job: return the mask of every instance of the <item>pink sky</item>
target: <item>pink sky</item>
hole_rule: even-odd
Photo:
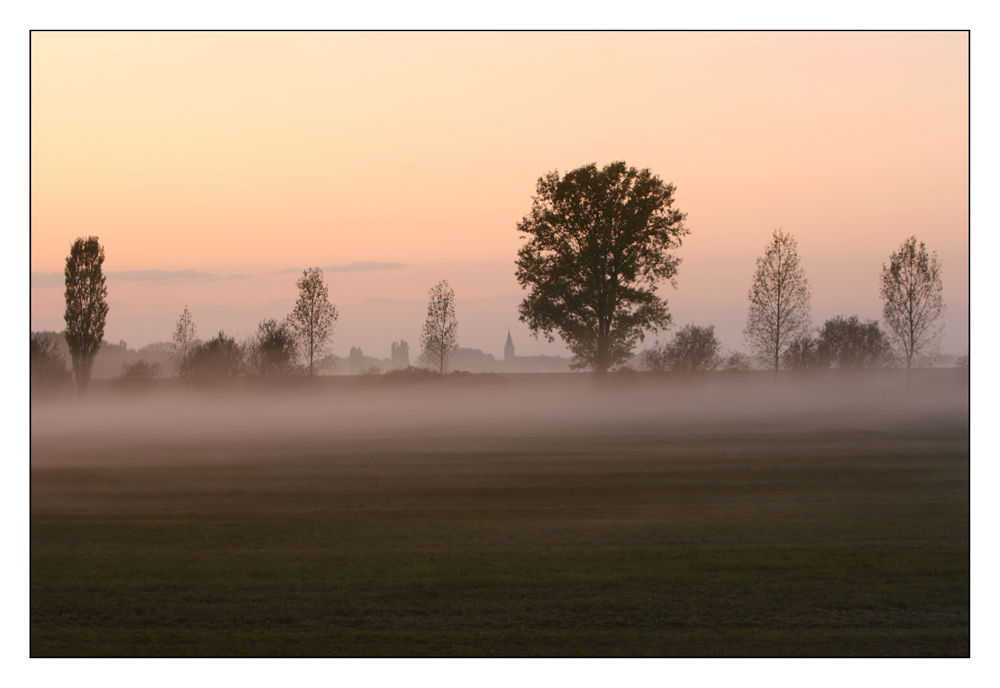
[[[105,338],[135,346],[168,339],[183,305],[189,304],[200,334],[250,334],[261,319],[287,315],[296,296],[294,269],[362,263],[403,264],[385,269],[326,271],[331,298],[341,312],[333,350],[340,355],[359,345],[368,355],[388,356],[391,340],[418,340],[429,287],[446,277],[456,290],[461,344],[499,355],[509,326],[520,354],[563,353],[563,346],[532,339],[516,315],[521,292],[512,273],[519,241],[515,225],[529,210],[536,180],[544,172],[618,160],[649,169],[677,187],[676,207],[689,214],[677,289],[663,288],[677,325],[713,323],[727,348],[740,349],[754,261],[778,226],[796,236],[813,295],[813,323],[841,314],[879,319],[878,277],[883,261],[912,233],[942,258],[947,314],[943,351],[962,354],[968,347],[968,39],[965,33],[113,33],[32,33],[32,329],[63,329],[61,269],[75,237],[96,234],[106,248],[110,311]],[[152,271],[207,273],[182,279],[139,279]]]

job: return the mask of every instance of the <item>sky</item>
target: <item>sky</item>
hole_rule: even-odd
[[[811,289],[813,325],[840,314],[880,319],[879,275],[891,252],[913,234],[942,259],[946,316],[942,352],[961,355],[969,348],[969,41],[965,32],[238,33],[35,32],[31,33],[31,329],[63,329],[62,269],[74,238],[96,234],[105,248],[110,309],[104,338],[136,347],[167,339],[186,304],[202,337],[251,334],[262,319],[285,317],[292,309],[302,268],[323,266],[331,300],[340,312],[332,350],[341,357],[357,345],[369,356],[388,357],[391,342],[404,338],[416,349],[430,287],[446,278],[456,292],[460,344],[500,356],[509,327],[519,355],[567,353],[562,343],[533,338],[516,313],[523,293],[514,276],[519,220],[529,212],[538,177],[548,172],[622,160],[675,185],[675,207],[688,214],[676,287],[661,286],[677,329],[688,323],[713,324],[726,349],[740,350],[755,262],[778,227],[794,235]]]

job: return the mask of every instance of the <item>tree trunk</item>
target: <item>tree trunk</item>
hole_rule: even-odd
[[[73,362],[74,374],[78,391],[78,395],[80,399],[84,399],[88,387],[92,371],[93,357],[81,357],[81,360]]]

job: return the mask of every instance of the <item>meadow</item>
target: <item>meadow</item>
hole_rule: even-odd
[[[391,389],[341,387],[275,397],[166,395],[32,405],[31,656],[969,656],[969,442],[967,381],[945,371],[906,392],[895,380],[867,384],[821,381],[778,389],[768,381],[690,385],[631,380],[592,390],[581,376],[479,380]]]

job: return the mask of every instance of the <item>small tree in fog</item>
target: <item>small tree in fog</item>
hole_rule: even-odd
[[[392,367],[396,369],[408,368],[410,366],[409,357],[409,350],[408,343],[402,339],[399,343],[393,342],[391,349],[391,357]]]
[[[842,369],[863,369],[884,367],[891,364],[893,358],[891,344],[875,319],[862,323],[857,316],[846,317],[838,316],[826,321],[817,338],[817,355],[824,365]]]
[[[243,362],[243,351],[234,338],[226,336],[222,330],[218,336],[208,341],[194,346],[182,363],[182,376],[200,387],[225,386],[234,382],[242,372]]]
[[[120,373],[113,381],[114,385],[119,388],[137,390],[143,390],[148,389],[153,385],[153,381],[160,375],[161,365],[140,359],[131,363],[123,363]]]
[[[273,380],[290,376],[295,373],[296,341],[287,323],[280,323],[274,319],[267,319],[260,322],[257,331],[245,345],[245,364],[248,375],[257,380]]]
[[[351,347],[349,354],[348,363],[349,372],[353,375],[359,375],[363,373],[365,368],[364,354],[360,347]]]
[[[58,349],[57,340],[33,332],[30,336],[30,382],[32,389],[46,390],[59,387],[69,382],[72,378],[65,361]]]
[[[722,362],[721,343],[714,333],[714,324],[703,327],[691,324],[686,326],[675,334],[672,341],[661,346],[657,345],[640,355],[640,368],[653,372],[671,371],[682,372],[702,372],[716,369]]]
[[[801,335],[792,341],[782,355],[782,363],[785,368],[796,370],[806,370],[819,369],[828,367],[828,360],[821,352],[819,340],[808,335]]]
[[[194,345],[196,338],[196,328],[187,305],[185,305],[183,312],[179,317],[172,338],[172,347],[171,358],[177,366],[179,371],[182,363]]]
[[[914,356],[935,350],[943,330],[943,324],[937,324],[946,311],[942,296],[941,268],[936,253],[928,255],[924,242],[918,244],[915,237],[911,235],[900,247],[899,251],[891,253],[889,265],[883,264],[880,293],[884,303],[883,316],[889,334],[906,364],[908,382]]]
[[[703,327],[691,324],[676,333],[672,341],[667,347],[667,360],[668,366],[671,370],[687,372],[702,372],[715,369],[721,362],[721,343],[715,335],[713,324]]]
[[[443,280],[430,289],[427,316],[420,340],[422,348],[421,360],[431,368],[442,374],[446,371],[450,359],[458,347],[458,329],[455,311],[455,296],[447,281]]]
[[[662,373],[668,370],[667,344],[661,345],[658,341],[651,347],[643,351],[639,355],[639,368],[645,371],[655,373]]]
[[[741,352],[731,352],[725,359],[722,364],[724,369],[728,371],[747,371],[752,369],[752,361],[749,356]]]
[[[84,395],[91,376],[93,361],[102,344],[105,324],[108,310],[106,280],[102,272],[102,266],[105,255],[97,237],[91,236],[86,239],[79,238],[72,244],[65,268],[65,293],[66,309],[64,317],[66,324],[65,336],[70,354],[80,397]]]
[[[328,290],[324,282],[322,268],[310,268],[303,271],[303,276],[297,282],[299,294],[294,310],[288,317],[288,321],[298,345],[300,353],[308,361],[310,377],[315,374],[314,359],[321,358],[327,349],[327,343],[332,334],[338,315],[337,309],[329,301]]]
[[[757,259],[757,267],[748,296],[750,304],[743,340],[762,362],[772,365],[776,375],[783,355],[794,340],[807,334],[810,327],[810,291],[797,251],[797,244],[793,236],[776,229],[764,255]]]

